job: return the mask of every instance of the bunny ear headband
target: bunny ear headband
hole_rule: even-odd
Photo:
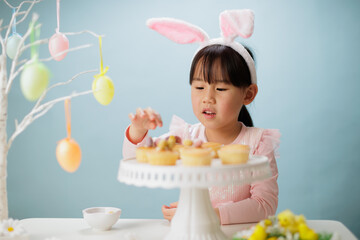
[[[230,47],[239,53],[243,57],[247,64],[250,71],[252,84],[257,84],[256,74],[254,61],[244,46],[234,40],[237,36],[241,36],[243,38],[248,38],[252,35],[254,26],[254,14],[252,10],[246,9],[241,10],[229,10],[225,11],[220,14],[220,26],[222,38],[210,39],[205,31],[198,27],[184,21],[171,18],[152,18],[147,21],[147,26],[168,38],[176,43],[185,44],[197,42],[200,43],[200,48],[196,51],[198,51],[207,46],[217,44],[224,45]]]

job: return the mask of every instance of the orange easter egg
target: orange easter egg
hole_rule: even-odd
[[[58,142],[58,144],[56,150],[56,155],[59,165],[66,171],[71,173],[76,171],[80,165],[81,161],[81,150],[79,146],[76,141],[70,138],[65,138]]]

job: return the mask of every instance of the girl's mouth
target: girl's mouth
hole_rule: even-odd
[[[211,119],[215,117],[216,115],[216,113],[210,110],[204,110],[202,113],[206,119]]]

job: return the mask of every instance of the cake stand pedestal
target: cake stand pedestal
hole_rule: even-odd
[[[128,184],[138,186],[144,186],[152,188],[158,187],[167,188],[180,188],[180,195],[177,209],[171,223],[171,230],[165,238],[167,240],[224,240],[229,238],[221,231],[219,220],[211,204],[208,187],[213,186],[224,186],[233,184],[240,185],[262,180],[271,177],[271,172],[267,157],[263,156],[250,156],[248,163],[235,165],[222,165],[219,159],[213,159],[211,166],[195,167],[190,167],[182,166],[179,160],[176,166],[154,166],[147,164],[139,163],[134,159],[125,159],[121,160],[118,176],[118,181]]]

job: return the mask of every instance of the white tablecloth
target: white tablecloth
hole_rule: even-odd
[[[46,238],[55,237],[64,240],[147,240],[160,240],[164,238],[170,229],[170,224],[167,220],[159,219],[119,219],[110,231],[100,232],[92,230],[82,218],[29,218],[20,221],[29,234],[29,240],[45,240]],[[327,220],[307,220],[309,226],[317,231],[338,232],[340,235],[342,240],[354,240],[358,239],[340,222]],[[230,238],[238,231],[248,228],[255,224],[238,224],[236,225],[225,225],[221,227],[224,233]]]

